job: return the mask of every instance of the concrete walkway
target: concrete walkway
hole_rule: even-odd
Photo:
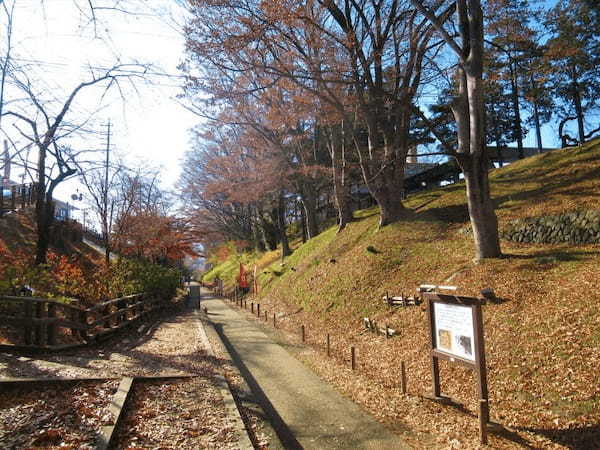
[[[406,444],[357,405],[343,396],[260,330],[258,326],[220,300],[203,291],[201,305],[207,308],[209,318],[240,371],[258,398],[285,448],[292,449],[409,449]]]

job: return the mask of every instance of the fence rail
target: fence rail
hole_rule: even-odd
[[[163,301],[148,297],[144,294],[135,294],[99,303],[89,308],[82,308],[78,306],[46,299],[29,297],[0,296],[0,326],[4,327],[18,343],[7,345],[0,345],[0,349],[59,350],[88,344],[113,333],[131,324],[150,312],[162,307]]]

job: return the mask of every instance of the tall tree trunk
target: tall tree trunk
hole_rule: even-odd
[[[251,213],[253,218],[251,221],[253,241],[254,241],[254,247],[257,252],[266,252],[266,247],[261,231],[261,227],[259,224],[260,218],[258,209],[254,206]]]
[[[317,195],[315,187],[312,183],[304,183],[302,187],[302,207],[306,220],[307,240],[308,240],[318,235],[318,222],[316,210],[317,199]]]
[[[502,151],[501,146],[501,136],[498,124],[498,121],[494,121],[494,136],[496,144],[497,157],[498,159],[499,167],[503,167],[504,162],[503,159]],[[496,110],[496,106],[495,101],[492,105],[492,107],[494,111]]]
[[[266,217],[262,210],[259,206],[257,209],[259,218],[261,222],[261,229],[265,242],[270,250],[273,251],[277,249],[278,239],[278,228],[275,224],[277,223],[277,217],[276,208],[270,212],[271,221]]]
[[[48,212],[52,205],[48,205],[46,199],[46,181],[45,170],[46,148],[39,147],[38,152],[37,185],[35,214],[36,214],[37,235],[36,252],[36,257],[35,261],[36,265],[46,264],[46,258],[49,245],[49,238],[51,223],[47,218]]]
[[[403,187],[403,180],[390,180],[388,183],[384,182],[372,182],[367,184],[370,192],[380,208],[380,217],[379,226],[382,227],[398,221],[402,218],[405,208],[402,203],[401,199],[401,195]]]
[[[456,157],[463,170],[467,184],[467,199],[469,214],[475,240],[475,255],[477,259],[497,257],[501,256],[497,224],[493,202],[490,196],[488,174],[488,163],[485,151],[485,112],[483,100],[483,83],[482,79],[484,50],[483,15],[480,0],[456,0],[457,28],[461,43],[448,33],[439,19],[429,8],[425,7],[422,0],[410,0],[434,26],[459,59],[457,71],[458,85],[458,94],[451,105],[457,124],[458,147]]]
[[[542,153],[543,147],[542,143],[541,128],[541,124],[539,110],[538,97],[536,93],[535,96],[533,99],[533,111],[537,145],[538,153]],[[533,74],[532,72],[530,75],[530,80],[532,92],[536,92],[536,86]]]
[[[46,264],[47,259],[47,253],[49,248],[51,232],[52,232],[52,226],[54,222],[54,207],[51,195],[45,195],[40,209],[36,208],[37,235],[36,252],[36,257],[35,261],[36,265]]]
[[[280,239],[282,246],[282,259],[292,254],[290,247],[286,231],[285,218],[285,200],[283,190],[279,196],[279,202],[277,210],[278,220],[278,226],[280,235]]]
[[[488,169],[488,158],[483,154],[469,159],[463,164],[463,169],[466,185],[468,209],[472,227],[476,250],[476,258],[479,259],[490,257],[496,257],[500,255],[499,239],[498,234],[498,224],[489,190]]]
[[[371,156],[382,150],[376,148],[379,138],[376,131],[378,127],[371,121],[368,126],[369,132],[369,155],[364,154],[360,147],[360,143],[355,139],[355,144],[359,154],[359,159],[365,183],[380,209],[380,215],[379,228],[398,221],[402,218],[405,210],[401,200],[404,186],[404,166],[408,148],[403,152],[399,151],[393,132],[384,137],[384,153],[388,155],[384,162]]]
[[[581,94],[579,88],[579,84],[575,73],[573,73],[573,85],[572,83],[574,104],[577,118],[579,142],[582,145],[585,141],[585,137],[584,116],[582,104],[581,99]]]
[[[511,98],[515,115],[515,119],[514,124],[516,134],[517,144],[518,158],[523,160],[524,156],[523,135],[522,129],[520,112],[519,95],[519,89],[517,76],[516,69],[511,61],[509,65],[510,69],[511,83]]]
[[[307,220],[304,208],[301,205],[298,209],[300,210],[300,219],[301,229],[302,239],[303,243],[307,243],[308,239]]]
[[[345,229],[346,225],[353,220],[353,216],[350,201],[350,190],[347,169],[347,157],[348,143],[350,138],[347,131],[348,121],[344,118],[340,127],[334,126],[329,128],[328,139],[327,143],[330,153],[332,165],[332,173],[335,202],[338,214],[338,233]]]
[[[344,179],[344,173],[334,166],[333,173],[334,193],[336,206],[338,213],[338,233],[345,229],[345,228],[353,219],[352,210],[350,204],[350,191],[347,179]]]
[[[494,205],[490,193],[488,173],[489,163],[485,149],[485,141],[483,91],[481,73],[477,67],[469,69],[467,76],[461,76],[460,93],[466,100],[466,108],[462,108],[462,113],[457,120],[459,130],[459,155],[458,160],[463,170],[466,183],[468,209],[474,237],[476,259],[492,258],[501,256],[497,220],[494,209]]]

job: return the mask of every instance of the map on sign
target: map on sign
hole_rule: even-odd
[[[472,308],[467,306],[440,303],[434,302],[433,306],[436,342],[436,349],[454,356],[473,361],[475,361],[474,335],[474,329]]]

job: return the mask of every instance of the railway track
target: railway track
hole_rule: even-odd
[[[110,378],[35,378],[3,380],[0,384],[0,448],[54,448],[58,446],[67,448],[108,449],[161,447],[172,448],[238,448],[238,436],[228,417],[220,391],[222,380],[190,375],[157,376]]]

